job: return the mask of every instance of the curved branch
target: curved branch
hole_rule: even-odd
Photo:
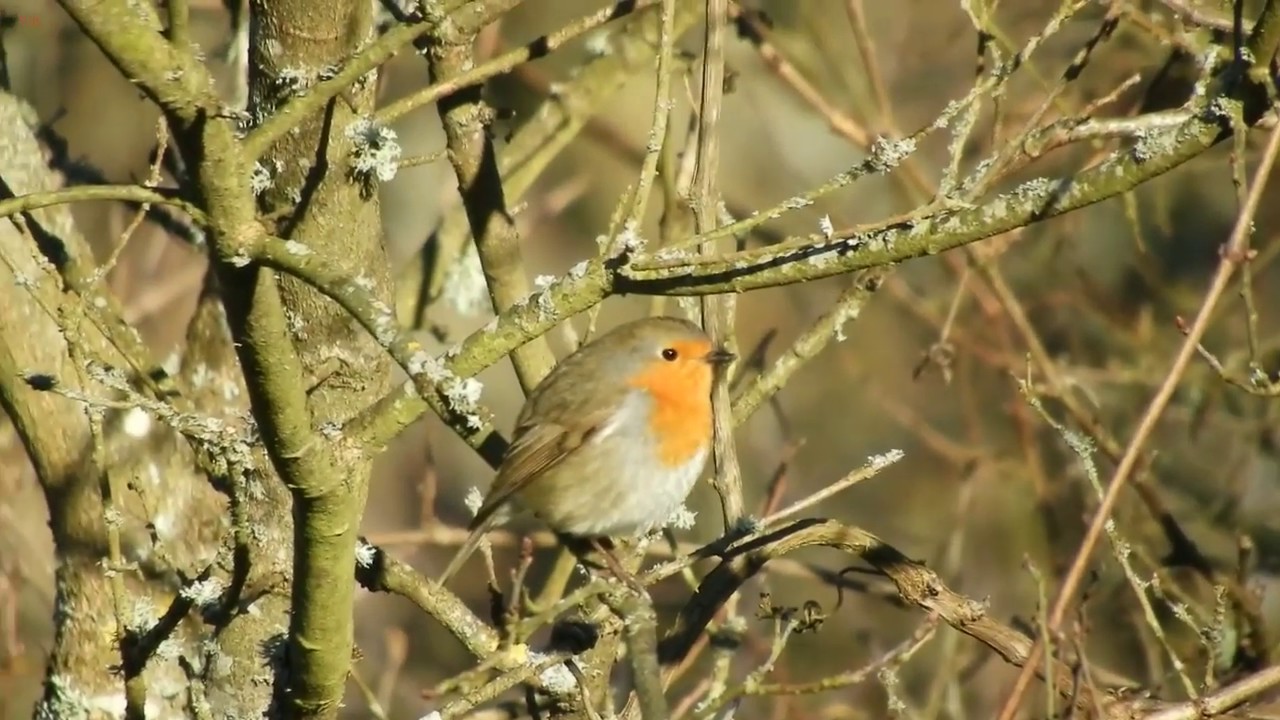
[[[117,201],[137,203],[148,203],[177,207],[190,216],[192,220],[201,225],[207,224],[207,217],[202,210],[179,196],[176,190],[158,188],[154,189],[136,185],[86,185],[45,192],[31,193],[0,200],[0,219],[15,214],[64,204],[95,201]]]
[[[856,556],[889,577],[904,602],[936,615],[956,630],[984,644],[1012,665],[1020,667],[1026,663],[1032,647],[1032,638],[991,618],[984,604],[953,591],[930,569],[913,561],[877,537],[860,529],[827,519],[805,519],[739,541],[725,552],[721,563],[704,578],[694,595],[680,611],[673,625],[659,645],[659,659],[665,664],[680,660],[728,598],[770,561],[806,547],[825,546]],[[1054,659],[1047,679],[1058,693],[1084,709],[1092,707],[1092,701],[1076,688],[1069,667]]]
[[[362,540],[357,554],[356,579],[367,591],[390,593],[406,598],[429,616],[437,621],[475,657],[482,658],[489,656],[499,647],[499,638],[496,632],[475,615],[452,593],[422,577],[414,568],[388,554],[382,549]]]
[[[186,124],[221,112],[221,103],[211,77],[202,63],[191,52],[177,49],[161,32],[159,17],[152,5],[121,0],[59,0],[61,6],[126,77],[132,81],[155,102]]]

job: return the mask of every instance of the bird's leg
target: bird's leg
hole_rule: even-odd
[[[642,594],[646,594],[646,590],[635,575],[625,569],[611,548],[607,547],[597,538],[591,538],[590,544],[600,555],[609,571],[620,581],[626,584],[632,589]]]

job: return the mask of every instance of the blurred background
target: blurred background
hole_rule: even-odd
[[[1030,629],[1038,615],[1039,576],[1051,580],[1068,565],[1097,500],[1075,456],[1018,392],[1017,377],[1045,378],[1027,353],[1037,343],[1094,427],[1123,446],[1182,340],[1175,318],[1194,316],[1238,209],[1229,142],[1127,195],[960,251],[903,264],[834,342],[742,427],[737,438],[749,506],[760,516],[783,464],[776,502],[786,505],[842,477],[874,455],[901,449],[904,460],[810,511],[863,527],[935,569],[952,588],[988,604],[993,617]],[[985,61],[971,20],[954,0],[761,2],[747,2],[763,41],[740,34],[728,46],[732,85],[723,109],[721,189],[736,216],[767,209],[824,182],[866,157],[866,138],[914,132],[967,92],[977,73],[1039,33],[1060,4],[1055,0],[994,3]],[[1214,657],[1239,618],[1217,606],[1213,585],[1172,538],[1171,521],[1212,567],[1256,590],[1269,628],[1280,618],[1273,576],[1280,564],[1279,402],[1246,395],[1200,360],[1192,366],[1156,433],[1140,494],[1126,493],[1115,518],[1149,594],[1170,644],[1199,677],[1241,671],[1240,657]],[[1209,38],[1170,8],[1188,5],[1214,17],[1229,18],[1229,3],[1091,2],[1024,65],[994,111],[988,102],[963,148],[962,178],[1039,112],[1054,91],[1042,124],[1109,99],[1096,114],[1118,116],[1181,106],[1196,75],[1187,53]],[[3,38],[11,90],[29,101],[66,146],[56,149],[91,181],[138,182],[148,175],[157,113],[51,2],[1,0],[0,9],[14,18]],[[593,254],[644,153],[653,98],[652,66],[647,63],[545,170],[517,207],[529,275],[557,275]],[[53,558],[42,497],[10,427],[0,447],[0,716],[26,717],[40,691],[44,652],[52,638]],[[432,416],[406,431],[384,455],[362,532],[431,577],[454,552],[435,529],[466,524],[463,496],[492,477],[484,463]],[[746,700],[739,718],[850,718],[886,716],[890,690],[916,718],[991,716],[1017,672],[981,645],[944,628],[896,672],[897,686],[876,680],[823,693]],[[792,638],[773,675],[775,682],[801,682],[863,667],[911,635],[926,618],[875,593],[849,594],[837,611],[835,589],[809,578],[764,572],[743,589],[749,636],[734,665],[737,678],[767,657],[772,628],[751,616],[759,591],[792,606],[816,599],[830,615],[819,632]],[[422,692],[472,663],[444,631],[402,599],[362,594],[358,607],[359,674],[390,717],[417,718],[433,705]],[[109,278],[135,325],[162,358],[180,342],[205,265],[198,252],[149,221],[137,230]],[[1080,622],[1067,635],[1096,668],[1174,698],[1180,687],[1111,551],[1100,548]],[[770,222],[748,240],[755,245],[815,232],[826,215],[837,229],[883,221],[927,203],[947,168],[949,134],[932,135],[897,176],[869,178]],[[417,256],[458,201],[451,168],[442,160],[403,170],[381,193],[385,240],[407,287],[416,283]],[[735,331],[744,356],[761,347],[769,363],[830,306],[850,280],[835,278],[740,296]],[[488,84],[499,140],[528,121],[550,92],[611,42],[608,26]],[[1251,270],[1261,369],[1275,379],[1280,362],[1279,188],[1273,182],[1256,217]],[[430,348],[440,350],[489,321],[487,302],[464,255],[427,316]],[[495,56],[603,5],[579,0],[527,0],[482,38],[483,52]],[[1232,287],[1203,345],[1241,377],[1250,359],[1244,296]],[[228,15],[219,3],[192,0],[194,36],[233,94]],[[79,225],[105,258],[134,212],[115,203],[76,205]],[[1099,142],[1054,151],[1009,179],[1069,176],[1116,146]],[[444,145],[434,106],[409,113],[394,124],[406,156],[428,155]],[[508,361],[483,373],[484,399],[506,432],[523,401]],[[381,78],[384,104],[428,84],[425,63],[408,53],[389,64]],[[705,484],[690,499],[699,523],[681,539],[707,542],[721,532],[718,502]],[[1059,87],[1062,73],[1109,16],[1117,20],[1076,80]],[[605,327],[649,312],[648,298],[612,298],[600,314]],[[691,591],[677,578],[652,589],[660,610],[675,611]],[[476,609],[486,606],[478,572],[455,584]],[[680,75],[673,127],[688,122],[689,89]],[[1048,411],[1071,427],[1080,427],[1063,402],[1045,396]],[[367,717],[368,705],[353,685],[347,699],[350,717]],[[799,559],[835,570],[846,560],[814,552]],[[1103,440],[1097,440],[1102,478],[1113,468]],[[1249,173],[1265,132],[1246,142]],[[683,37],[681,49],[696,52],[700,33]],[[1190,624],[1170,609],[1180,602],[1190,608]],[[556,332],[552,345],[563,355],[570,341]],[[1253,548],[1239,569],[1242,537]]]

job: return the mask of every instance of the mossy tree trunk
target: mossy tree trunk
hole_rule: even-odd
[[[388,360],[370,336],[338,306],[304,283],[243,260],[245,248],[271,235],[303,253],[323,257],[373,296],[390,302],[389,267],[382,247],[375,177],[353,171],[352,152],[369,151],[358,117],[372,110],[375,70],[254,158],[243,145],[244,117],[213,94],[210,76],[186,38],[184,20],[110,2],[67,2],[64,7],[115,64],[162,107],[175,149],[190,175],[178,178],[183,194],[202,210],[211,264],[180,363],[171,377],[126,326],[110,324],[110,300],[65,206],[25,214],[4,236],[5,268],[14,275],[0,320],[6,338],[32,334],[36,343],[7,346],[2,398],[34,462],[48,501],[58,556],[56,637],[41,712],[58,717],[126,710],[133,717],[186,713],[336,715],[352,655],[355,542],[373,460],[335,429],[388,390]],[[256,2],[252,8],[248,116],[263,119],[341,64],[374,37],[370,3]],[[4,150],[6,195],[52,190],[60,181],[43,167],[29,121]],[[6,110],[16,117],[21,101],[5,96]]]

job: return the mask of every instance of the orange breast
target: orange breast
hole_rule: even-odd
[[[646,390],[654,398],[649,424],[655,438],[659,462],[668,467],[677,467],[687,462],[709,442],[712,434],[710,394],[713,368],[703,359],[710,348],[706,342],[684,342],[674,344],[680,353],[679,359],[671,362],[656,360],[632,378],[630,385]]]

